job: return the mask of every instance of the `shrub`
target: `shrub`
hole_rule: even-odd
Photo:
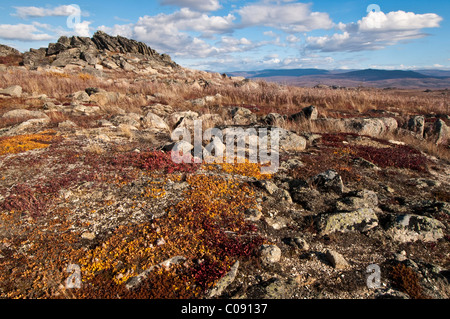
[[[391,272],[391,276],[393,281],[394,286],[401,290],[403,292],[407,293],[411,298],[416,299],[422,299],[426,297],[423,294],[418,275],[409,267],[408,267],[403,264],[399,264],[394,266]]]

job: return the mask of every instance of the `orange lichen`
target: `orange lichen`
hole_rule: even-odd
[[[191,187],[185,192],[184,199],[169,209],[168,214],[164,219],[133,226],[122,226],[118,228],[114,235],[101,245],[90,251],[77,262],[81,265],[84,282],[89,283],[97,282],[96,277],[107,272],[112,281],[117,285],[121,285],[141,271],[159,263],[173,256],[183,256],[191,261],[204,259],[205,263],[193,268],[190,275],[184,276],[185,284],[195,289],[199,287],[203,290],[211,286],[235,261],[240,256],[250,256],[261,241],[248,237],[250,229],[244,220],[242,212],[256,205],[252,190],[248,187],[233,179],[229,180],[215,176],[196,175],[188,176],[186,180]],[[225,231],[239,234],[238,238],[230,237]]]
[[[249,177],[253,177],[259,180],[264,179],[268,179],[272,178],[272,174],[262,174],[261,168],[265,165],[261,165],[261,163],[252,163],[247,158],[243,159],[243,162],[239,162],[236,157],[233,162],[229,164],[225,158],[224,163],[212,164],[204,164],[204,168],[208,170],[220,170],[229,174],[245,176]]]
[[[10,154],[14,154],[24,152],[31,150],[38,149],[47,148],[51,143],[57,139],[57,138],[52,131],[45,131],[38,134],[30,134],[7,137],[0,138],[0,155]]]

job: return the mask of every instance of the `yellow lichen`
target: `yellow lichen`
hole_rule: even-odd
[[[40,149],[48,147],[56,138],[53,131],[46,131],[36,134],[30,134],[7,137],[0,138],[0,155],[10,154],[14,154],[36,149]]]

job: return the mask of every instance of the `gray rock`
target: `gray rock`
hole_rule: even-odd
[[[5,113],[2,117],[6,119],[32,119],[47,118],[48,120],[48,116],[44,113],[39,111],[31,111],[23,109],[17,109]]]
[[[288,152],[291,151],[302,151],[306,149],[307,145],[306,139],[305,138],[300,136],[293,132],[278,128],[280,131],[280,137],[279,144],[280,150]]]
[[[323,192],[327,192],[332,191],[338,194],[342,194],[344,189],[343,181],[340,175],[334,170],[328,170],[317,175],[312,178],[312,183],[319,191]]]
[[[320,217],[319,222],[319,230],[322,235],[337,232],[349,232],[353,231],[366,232],[374,227],[378,226],[379,222],[378,218],[374,209],[370,208],[360,208],[356,210],[351,212],[328,214]]]
[[[253,124],[257,122],[257,116],[250,111],[249,109],[242,107],[234,107],[230,112],[232,119],[233,124],[236,125],[248,125]]]
[[[439,119],[433,124],[432,131],[432,137],[437,145],[444,144],[450,141],[450,129],[443,120]]]
[[[301,205],[304,209],[316,212],[320,210],[324,205],[324,199],[321,194],[318,190],[307,187],[299,187],[291,190],[291,196],[293,201]]]
[[[349,265],[345,258],[340,254],[339,253],[332,250],[327,250],[326,255],[327,260],[329,261],[334,268],[340,270],[345,269],[350,266]]]
[[[186,261],[186,258],[182,256],[175,256],[149,268],[145,270],[136,276],[135,276],[131,278],[126,282],[125,287],[130,290],[137,288],[149,275],[151,272],[161,267],[163,267],[167,269],[174,265],[180,264]]]
[[[55,55],[67,49],[67,46],[61,42],[56,42],[58,43],[50,43],[48,46],[47,51],[47,55]]]
[[[288,119],[292,121],[307,120],[316,120],[318,117],[318,111],[316,107],[312,105],[304,108],[303,108],[301,112],[296,113],[289,116]]]
[[[279,189],[277,185],[272,181],[268,180],[260,180],[262,181],[257,181],[256,184],[258,186],[266,191],[271,195],[273,195]]]
[[[411,117],[408,122],[408,130],[409,130],[415,133],[417,136],[422,137],[424,136],[425,122],[425,117],[423,116],[413,116],[415,117]]]
[[[299,237],[294,237],[293,240],[294,244],[301,250],[302,250],[306,251],[310,249],[310,247],[308,243],[303,239]]]
[[[395,118],[386,117],[384,118],[361,118],[339,119],[325,118],[327,119],[317,119],[316,122],[320,125],[327,128],[327,130],[335,132],[343,132],[356,133],[360,135],[366,135],[370,136],[377,137],[386,133],[395,132],[398,128],[398,123]]]
[[[18,85],[14,85],[4,89],[0,90],[0,95],[5,95],[13,97],[20,97],[22,94],[22,87]]]
[[[245,220],[252,221],[257,221],[261,219],[262,215],[262,214],[261,210],[255,209],[249,209],[244,212],[245,217]]]
[[[368,190],[360,190],[362,191],[350,192],[347,196],[340,199],[336,202],[336,211],[352,211],[356,210],[360,208],[378,208],[378,197],[376,193],[372,191]]]
[[[58,128],[65,129],[71,129],[79,127],[72,121],[68,120],[67,120],[65,121],[64,121],[58,124]]]
[[[261,261],[265,264],[270,264],[279,262],[281,258],[281,252],[280,248],[275,245],[265,244],[260,247],[260,255]]]
[[[357,133],[361,135],[375,136],[376,137],[388,132],[394,132],[398,127],[398,122],[393,118],[366,118],[364,119],[344,119],[344,126],[352,132]]]
[[[261,119],[266,124],[272,126],[279,126],[285,123],[286,118],[287,117],[278,113],[270,113]]]
[[[238,271],[239,265],[239,261],[236,261],[236,262],[231,268],[229,272],[217,282],[214,286],[209,292],[209,298],[212,298],[220,296],[227,287],[234,281]]]
[[[266,299],[270,300],[277,299],[288,299],[292,298],[292,295],[296,286],[295,282],[292,280],[282,280],[277,278],[269,281],[269,283],[265,286],[264,293],[261,299]]]
[[[166,122],[160,117],[157,115],[153,113],[149,112],[145,117],[144,116],[143,123],[147,128],[158,129],[156,130],[170,131],[170,129]]]
[[[386,232],[393,240],[405,243],[408,242],[414,242],[419,240],[425,242],[434,242],[444,237],[445,224],[435,219],[429,217],[411,214],[398,215],[390,224]]]
[[[72,101],[81,102],[89,102],[90,100],[90,98],[88,94],[84,91],[78,91],[68,96],[73,99],[72,100]]]
[[[20,52],[17,50],[11,47],[4,45],[0,44],[0,57],[3,57],[11,55],[20,55]]]

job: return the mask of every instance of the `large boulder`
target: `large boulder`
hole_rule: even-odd
[[[443,120],[439,119],[433,124],[432,131],[432,137],[437,145],[447,143],[450,139],[450,129]]]
[[[395,118],[387,117],[382,118],[360,118],[338,119],[327,118],[325,119],[318,119],[315,121],[317,125],[323,126],[323,127],[332,132],[340,132],[357,133],[355,134],[377,137],[386,133],[395,132],[398,128],[398,123]]]
[[[45,113],[38,111],[33,111],[22,109],[17,109],[15,110],[9,111],[5,113],[2,117],[6,119],[31,119],[44,118],[48,118],[48,117]]]
[[[20,97],[22,94],[22,87],[18,85],[13,85],[15,86],[11,86],[5,89],[0,90],[0,95],[4,95],[14,97]]]
[[[170,129],[166,122],[160,117],[157,115],[153,113],[149,112],[143,119],[143,125],[148,128],[164,131],[166,131],[170,132]]]
[[[418,241],[429,242],[434,242],[444,237],[445,225],[436,219],[425,216],[410,214],[403,214],[395,217],[390,223],[386,232],[393,240],[405,243]]]
[[[316,120],[318,117],[318,111],[316,107],[312,105],[302,109],[300,112],[293,114],[288,117],[288,119],[292,121],[311,120]]]
[[[362,232],[366,232],[374,227],[378,226],[379,222],[378,218],[374,209],[370,208],[360,208],[354,211],[329,214],[320,217],[319,224],[319,230],[322,235],[329,234],[336,232],[340,232],[344,233],[354,231]]]
[[[17,50],[11,47],[4,45],[0,44],[0,57],[3,57],[11,55],[20,55],[21,53]]]
[[[414,116],[410,118],[408,122],[408,130],[412,131],[413,132],[419,137],[423,137],[424,133],[425,125],[425,117],[423,116]]]

